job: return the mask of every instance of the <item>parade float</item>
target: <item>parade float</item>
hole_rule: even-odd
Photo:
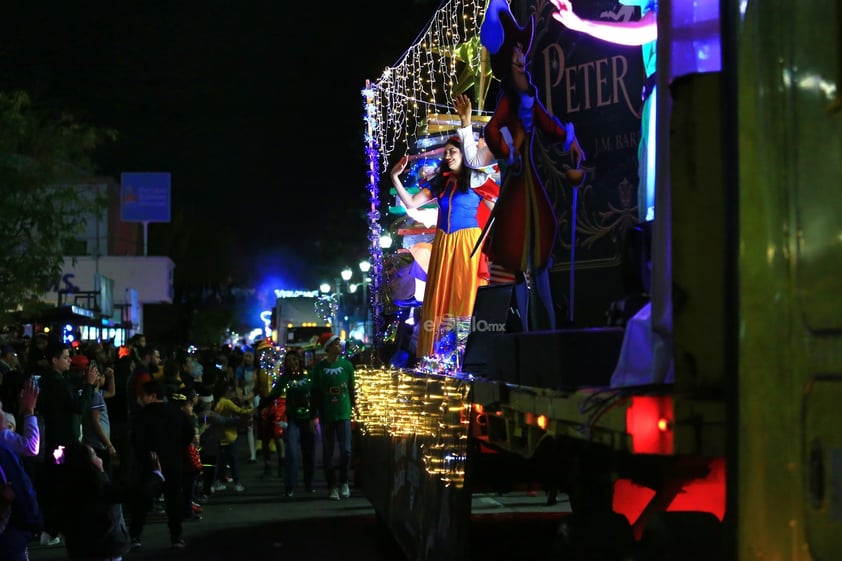
[[[811,26],[839,39],[839,18],[821,16],[821,7],[792,7],[786,16],[773,5],[750,2],[721,12],[719,2],[661,2],[657,14],[657,73],[645,71],[639,46],[619,47],[564,28],[552,19],[554,4],[541,0],[513,0],[509,6],[518,23],[534,22],[530,69],[539,97],[550,113],[572,120],[585,153],[581,183],[570,182],[561,150],[536,139],[532,156],[553,201],[559,226],[550,274],[559,320],[557,330],[478,333],[470,328],[491,315],[507,324],[511,306],[503,284],[489,297],[435,354],[409,366],[366,366],[358,369],[358,483],[410,560],[463,560],[471,557],[471,494],[490,487],[504,494],[537,475],[544,489],[569,497],[571,511],[562,516],[540,559],[751,559],[759,557],[806,560],[839,557],[837,502],[832,495],[834,451],[839,450],[830,396],[836,394],[839,348],[838,283],[838,262],[839,198],[819,191],[840,183],[838,93],[816,86],[815,76],[839,76],[838,57],[822,46]],[[451,110],[455,94],[472,95],[478,135],[496,107],[496,87],[480,37],[486,4],[469,1],[444,2],[415,42],[397,61],[363,89],[373,311],[380,344],[388,344],[401,301],[411,307],[411,299],[389,297],[390,260],[378,241],[387,231],[421,244],[431,225],[388,211],[396,205],[383,174],[396,158],[410,153],[423,165],[459,121]],[[657,83],[656,220],[640,219],[637,200],[643,92]],[[637,22],[648,2],[576,1],[581,17],[607,22]],[[655,365],[651,379],[629,378],[620,366],[638,360]],[[793,148],[799,156],[779,158]]]

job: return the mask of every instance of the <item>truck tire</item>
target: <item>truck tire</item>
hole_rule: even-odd
[[[577,514],[573,512],[561,522],[553,539],[552,550],[552,558],[556,561],[624,561],[631,558],[634,541],[632,529],[626,517],[614,512],[589,512]]]
[[[655,514],[646,524],[635,557],[635,561],[708,561],[714,559],[722,559],[724,554],[722,524],[713,514],[706,512],[686,511],[688,512],[663,512]]]

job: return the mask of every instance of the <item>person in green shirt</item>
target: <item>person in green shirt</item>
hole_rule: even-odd
[[[327,356],[313,367],[311,374],[311,404],[310,419],[311,427],[315,431],[317,420],[321,428],[325,476],[329,491],[328,497],[331,501],[349,497],[349,469],[352,451],[351,444],[351,415],[355,402],[355,386],[354,367],[351,362],[341,357],[342,349],[342,342],[339,336],[325,333],[318,339]],[[339,448],[338,481],[334,466],[334,453],[337,440]]]
[[[286,453],[284,460],[285,497],[293,497],[294,489],[298,486],[299,463],[303,469],[303,481],[307,493],[314,493],[313,480],[315,469],[315,427],[310,423],[311,411],[311,395],[312,385],[310,377],[303,367],[303,361],[296,348],[290,348],[286,350],[280,378],[264,401],[271,403],[276,399],[284,397],[286,422],[284,429],[284,437]]]

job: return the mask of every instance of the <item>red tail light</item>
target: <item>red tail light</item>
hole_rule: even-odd
[[[632,398],[631,406],[627,410],[627,417],[626,421],[627,429],[632,438],[632,448],[634,453],[651,454],[673,454],[673,405],[671,396],[637,396]]]

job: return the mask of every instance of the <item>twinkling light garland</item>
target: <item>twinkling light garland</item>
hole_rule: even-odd
[[[369,209],[367,217],[369,229],[368,240],[369,261],[371,266],[369,271],[370,287],[368,304],[372,312],[373,334],[374,349],[379,349],[383,341],[383,330],[384,326],[382,293],[383,283],[383,254],[380,244],[381,231],[379,206],[380,202],[379,185],[379,161],[378,157],[379,145],[373,133],[376,122],[374,118],[375,109],[371,88],[367,87],[363,92],[364,104],[366,119],[366,159],[369,167],[368,172]],[[373,358],[377,358],[377,353],[373,353]]]
[[[441,479],[444,484],[460,487],[464,484],[470,405],[468,398],[470,383],[455,377],[428,375],[391,369],[360,368],[355,372],[356,388],[356,401],[355,420],[363,434],[398,436],[414,436],[416,442],[421,449],[423,464],[428,473]]]
[[[482,73],[482,48],[479,41],[479,31],[485,8],[485,0],[450,0],[439,9],[417,41],[404,54],[395,65],[384,69],[379,79],[367,86],[367,98],[371,106],[366,110],[367,130],[374,138],[378,147],[379,162],[384,169],[388,168],[390,155],[398,148],[410,147],[421,137],[428,134],[426,124],[431,113],[446,113],[452,110],[454,95],[467,90]],[[485,92],[479,92],[480,103]],[[371,139],[366,139],[367,146]]]
[[[332,294],[322,295],[314,302],[314,307],[317,314],[322,320],[329,324],[333,324],[334,320],[336,319],[339,308],[339,300],[340,296],[337,292]]]
[[[284,351],[283,347],[272,344],[259,351],[258,358],[258,365],[268,376],[270,386],[274,386],[281,374],[281,368],[283,363]]]

